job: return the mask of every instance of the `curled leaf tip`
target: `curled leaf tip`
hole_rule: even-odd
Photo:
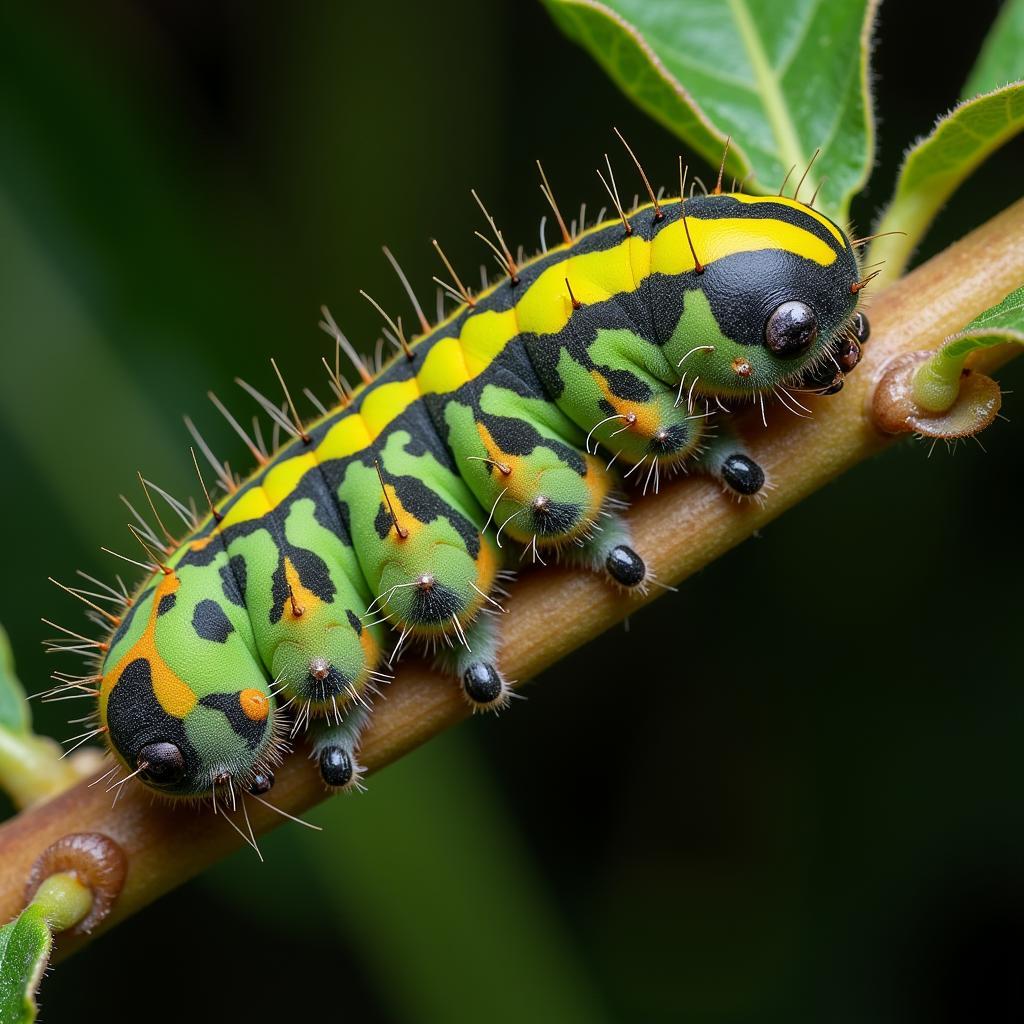
[[[932,408],[924,404],[917,397],[923,389],[917,386],[918,377],[928,373],[929,364],[936,354],[925,352],[906,355],[894,361],[883,375],[873,397],[872,412],[875,424],[884,432],[889,434],[912,433],[934,438],[950,440],[972,436],[987,428],[995,419],[1001,405],[1001,392],[998,383],[981,373],[967,369],[961,370],[951,393],[943,387],[935,387],[928,390]]]
[[[886,433],[912,432],[935,438],[954,439],[975,435],[992,423],[1001,408],[1001,392],[997,382],[966,365],[969,357],[977,351],[997,345],[1024,344],[1024,287],[1020,287],[970,322],[962,331],[949,337],[936,351],[906,354],[893,361],[882,376],[873,398],[872,411],[876,425]]]
[[[59,874],[72,873],[91,893],[91,901],[87,912],[70,926],[74,934],[89,933],[106,917],[122,889],[127,871],[127,858],[121,847],[107,835],[97,832],[68,834],[47,847],[34,863],[29,875],[25,892],[26,902],[31,902],[47,879]]]

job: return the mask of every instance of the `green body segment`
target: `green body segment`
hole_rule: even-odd
[[[274,758],[273,702],[264,664],[258,658],[255,632],[229,565],[227,553],[221,548],[207,566],[183,565],[173,572],[159,573],[141,593],[109,646],[100,698],[103,725],[126,746],[115,748],[133,772],[155,756],[146,753],[162,744],[172,744],[181,754],[181,767],[193,781],[187,793],[209,792],[218,778],[237,779],[243,786],[258,770],[268,769]]]
[[[510,539],[540,551],[562,549],[627,586],[643,583],[627,563],[628,526],[614,514],[615,465],[647,484],[684,463],[703,468],[743,494],[735,472],[744,457],[722,415],[709,431],[715,399],[762,396],[799,382],[834,355],[854,312],[859,273],[851,246],[836,225],[794,201],[722,195],[687,200],[684,226],[680,204],[641,208],[628,221],[603,224],[535,260],[437,325],[342,407],[323,417],[223,500],[140,592],[104,659],[99,711],[116,755],[145,781],[169,795],[206,795],[226,778],[244,786],[264,779],[277,752],[281,703],[317,729],[316,746],[355,744],[386,639],[385,621],[400,635],[439,643],[468,693],[487,690],[496,677],[496,632],[486,616]]]

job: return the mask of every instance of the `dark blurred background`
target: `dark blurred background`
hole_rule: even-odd
[[[1024,810],[1020,801],[1024,707],[1019,654],[1021,550],[1009,493],[1020,471],[1020,365],[1005,371],[1007,422],[953,455],[907,443],[839,480],[647,611],[551,670],[509,715],[465,724],[372,780],[367,797],[335,799],[312,813],[326,835],[287,826],[263,840],[266,866],[245,851],[137,916],[52,973],[43,989],[41,1021],[83,1020],[636,1021],[1010,1021],[1024,1017]],[[653,174],[671,182],[677,142],[631,107],[532,2],[253,5],[97,0],[87,6],[4,5],[0,17],[0,440],[4,554],[0,609],[28,687],[39,689],[52,666],[40,653],[40,614],[74,617],[45,576],[114,569],[98,545],[129,546],[116,493],[132,489],[137,467],[176,493],[194,491],[181,414],[189,411],[239,466],[248,462],[202,395],[211,386],[244,408],[234,374],[272,388],[271,354],[293,382],[315,384],[328,343],[315,326],[326,301],[350,336],[367,346],[379,328],[358,287],[401,309],[401,293],[378,248],[387,241],[432,309],[433,234],[462,268],[482,261],[469,186],[479,188],[509,234],[532,246],[543,207],[532,162],[540,155],[559,196],[603,204],[593,168],[621,125]],[[903,147],[954,102],[998,3],[929,4],[930,33],[918,4],[884,5],[874,55],[880,142],[877,170],[853,214],[865,232],[888,194]],[[945,210],[924,248],[930,254],[1020,196],[1019,143],[995,156]],[[738,622],[760,642],[740,661],[725,628]],[[36,710],[41,730],[68,736],[59,705]]]

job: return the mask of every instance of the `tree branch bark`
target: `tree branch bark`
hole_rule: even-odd
[[[873,329],[862,363],[838,396],[812,400],[814,419],[798,419],[774,408],[768,430],[749,420],[744,429],[751,450],[775,486],[763,507],[753,503],[738,505],[722,497],[719,487],[706,479],[688,478],[668,486],[660,496],[637,500],[629,515],[638,547],[662,582],[679,583],[847,469],[893,442],[870,422],[870,401],[883,366],[899,354],[933,348],[1024,281],[1024,203],[1023,199],[879,295],[867,306]],[[0,922],[8,920],[23,908],[25,883],[35,858],[53,841],[71,832],[101,832],[113,838],[126,853],[129,867],[124,889],[101,929],[113,925],[237,848],[241,839],[224,823],[191,807],[157,804],[141,786],[127,788],[115,807],[103,787],[81,783],[43,804],[31,808],[0,826]],[[555,567],[527,575],[515,584],[502,625],[502,668],[511,679],[528,680],[661,593],[656,587],[646,598],[624,596],[595,576]],[[362,746],[361,759],[373,773],[465,717],[468,711],[452,682],[419,663],[404,663],[376,710]],[[284,810],[297,814],[325,797],[314,767],[300,752],[281,767],[271,798]],[[279,825],[284,819],[252,801],[248,807],[257,833]],[[1001,347],[983,352],[976,366],[991,371],[1013,353]],[[70,938],[61,943],[64,954],[81,944],[82,939]]]

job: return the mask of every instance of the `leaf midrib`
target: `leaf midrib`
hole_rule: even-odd
[[[782,94],[779,78],[770,63],[761,41],[745,0],[728,0],[733,19],[747,53],[772,132],[777,142],[785,167],[805,165],[806,160],[785,100]]]

